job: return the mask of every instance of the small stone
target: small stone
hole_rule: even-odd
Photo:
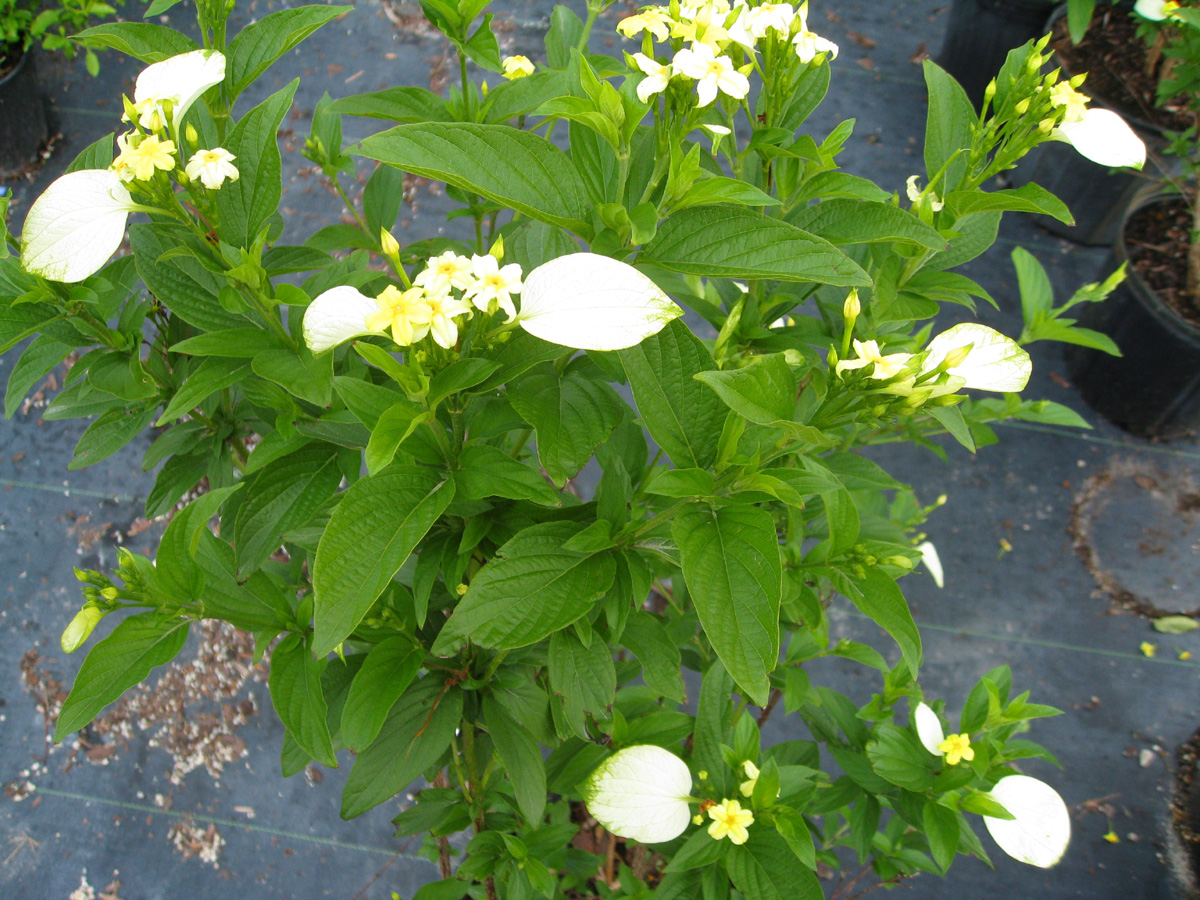
[[[1150,749],[1143,749],[1139,752],[1138,757],[1139,765],[1144,768],[1148,767],[1153,764],[1156,758],[1156,755],[1154,751]]]

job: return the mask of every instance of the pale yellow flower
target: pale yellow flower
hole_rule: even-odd
[[[470,312],[471,306],[454,296],[447,290],[426,294],[425,300],[430,310],[430,332],[436,344],[446,349],[452,349],[458,341],[458,327],[453,318]]]
[[[525,77],[534,73],[536,67],[528,57],[522,55],[508,56],[501,61],[503,70],[502,77],[508,80],[516,80]]]
[[[1088,96],[1074,89],[1068,81],[1060,81],[1050,88],[1051,103],[1064,111],[1063,123],[1072,123],[1082,121],[1087,113]]]
[[[950,734],[938,745],[938,749],[944,754],[947,764],[956,765],[963,759],[970,761],[974,759],[975,751],[971,748],[969,734]]]
[[[749,836],[747,827],[755,822],[752,811],[742,809],[739,801],[735,799],[725,799],[722,803],[709,808],[708,815],[713,820],[708,829],[709,835],[716,840],[728,837],[731,842],[738,845],[745,844]]]
[[[467,290],[474,282],[472,262],[466,257],[448,250],[428,260],[426,266],[413,280],[413,285],[423,287],[432,292],[440,291],[443,285],[461,290]]]
[[[760,772],[758,768],[751,760],[746,760],[743,764],[743,769],[748,780],[740,784],[739,789],[743,797],[752,797]]]
[[[119,157],[113,164],[113,169],[124,177],[124,172],[131,172],[134,179],[144,181],[153,177],[156,170],[172,170],[175,166],[174,154],[175,150],[174,141],[162,140],[155,135],[143,137],[135,147],[126,142]]]
[[[854,339],[853,344],[857,357],[856,359],[839,361],[834,369],[839,375],[848,370],[874,365],[870,377],[880,380],[890,379],[901,373],[911,358],[911,354],[905,353],[891,354],[884,356],[875,340],[860,341]]]
[[[482,312],[488,312],[492,307],[493,301],[511,319],[516,316],[516,310],[511,295],[522,291],[521,267],[515,263],[500,268],[497,259],[490,255],[474,255],[471,260],[474,280],[464,293],[464,299],[470,301]]]
[[[838,55],[838,46],[833,42],[821,37],[807,28],[807,1],[797,11],[793,27],[797,31],[792,40],[796,53],[801,62],[809,63],[820,53],[829,53],[831,59]]]
[[[637,95],[639,100],[644,103],[648,103],[651,96],[662,92],[667,88],[673,72],[670,64],[659,63],[658,61],[639,52],[632,55],[639,69],[647,76],[637,85]]]
[[[676,53],[672,65],[673,70],[696,81],[700,108],[706,106],[715,101],[718,91],[736,99],[743,99],[749,93],[749,82],[746,76],[736,70],[729,56],[719,55],[707,44],[697,43],[690,49],[685,48]]]
[[[422,338],[429,332],[432,315],[432,309],[426,299],[424,289],[417,287],[401,292],[397,287],[389,285],[376,299],[378,309],[366,317],[366,328],[371,331],[382,331],[390,328],[394,342],[400,346],[409,346]]]
[[[671,20],[667,11],[660,7],[649,7],[636,14],[623,19],[616,25],[616,30],[626,38],[631,38],[644,31],[649,32],[659,42],[666,41],[670,35]]]
[[[239,179],[239,171],[231,162],[237,157],[223,148],[218,147],[210,150],[199,150],[193,154],[185,168],[186,175],[193,180],[199,179],[205,188],[212,190],[218,190],[226,180],[233,182]]]

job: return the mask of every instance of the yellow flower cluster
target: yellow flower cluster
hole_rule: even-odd
[[[398,346],[410,346],[430,334],[438,345],[448,350],[458,342],[458,318],[471,313],[472,307],[487,314],[502,309],[509,320],[517,314],[511,297],[522,289],[520,265],[513,264],[502,267],[493,255],[466,257],[447,251],[428,260],[426,267],[413,279],[413,286],[404,291],[391,285],[375,298],[378,308],[366,317],[367,331],[389,331]],[[457,289],[462,296],[454,296]]]

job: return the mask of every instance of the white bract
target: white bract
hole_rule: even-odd
[[[1144,143],[1119,115],[1109,110],[1098,108],[1088,108],[1081,119],[1074,121],[1065,121],[1054,130],[1051,137],[1068,143],[1083,156],[1103,166],[1142,169],[1146,160],[1146,148]]]
[[[945,752],[939,747],[946,738],[939,718],[932,708],[923,702],[919,702],[913,712],[913,717],[918,737],[921,743],[927,751],[936,756],[943,756]]]
[[[935,337],[929,344],[922,371],[931,372],[943,363],[948,354],[970,346],[966,358],[946,370],[950,376],[963,379],[964,387],[1001,392],[1016,392],[1025,388],[1032,369],[1029,354],[1013,340],[988,327],[975,323],[964,323],[953,327]]]
[[[937,549],[932,542],[924,541],[916,546],[916,550],[921,554],[922,561],[935,583],[940,588],[944,587],[944,572]]]
[[[100,269],[120,246],[129,213],[139,209],[116,172],[105,170],[80,170],[62,176],[52,183],[30,208],[23,227],[21,261],[26,271],[55,281],[71,283],[82,281]]]
[[[1155,21],[1160,21],[1170,16],[1175,10],[1179,8],[1179,4],[1173,0],[1137,0],[1134,6],[1134,12],[1143,17]]]
[[[134,101],[141,108],[141,104],[170,102],[172,122],[176,126],[190,107],[204,92],[224,80],[226,61],[224,55],[217,51],[197,50],[175,56],[145,68],[138,77],[135,84]]]
[[[303,333],[305,341],[314,353],[324,352],[353,337],[367,333],[371,330],[366,323],[367,317],[379,310],[376,299],[367,297],[351,286],[340,286],[325,291],[313,300],[306,310],[303,321]]]
[[[689,802],[692,786],[691,776],[686,764],[667,750],[653,745],[639,745],[620,750],[594,770],[582,786],[582,794],[591,815],[613,834],[645,843],[658,843],[672,840],[685,830],[690,820]]]
[[[626,263],[593,253],[574,253],[554,259],[534,269],[525,279],[518,322],[523,329],[539,338],[568,347],[587,350],[616,350],[633,346],[659,331],[682,312],[650,278]]]
[[[991,836],[1004,852],[1016,860],[1042,868],[1052,867],[1060,861],[1069,843],[1071,831],[1069,812],[1060,795],[1052,787],[1037,779],[1019,774],[1008,776],[999,781],[988,795],[1016,818],[1010,820],[984,816],[984,822]]]

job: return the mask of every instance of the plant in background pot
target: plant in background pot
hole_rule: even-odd
[[[116,8],[103,0],[53,0],[45,4],[37,0],[0,0],[0,136],[0,178],[9,177],[24,169],[35,159],[37,149],[47,137],[47,125],[32,52],[36,47],[51,51],[60,51],[71,59],[78,49],[71,39],[72,35],[87,27],[89,21],[115,15]],[[84,51],[87,70],[94,76],[99,70],[99,61],[94,49],[88,48]]]
[[[922,638],[898,582],[921,565],[941,573],[920,526],[936,508],[856,450],[886,443],[989,445],[1005,419],[1081,424],[1064,406],[1021,398],[1032,364],[1019,343],[977,322],[938,327],[941,306],[993,302],[985,287],[953,270],[991,247],[1005,210],[1070,215],[1044,188],[984,189],[1076,112],[1032,43],[1013,53],[982,114],[945,72],[929,61],[924,171],[902,194],[838,169],[854,120],[815,136],[805,122],[825,96],[835,47],[809,29],[808,5],[704,3],[646,8],[617,26],[641,45],[621,57],[591,53],[588,37],[605,4],[589,4],[587,21],[558,6],[545,40],[547,65],[484,92],[468,76],[468,59],[490,72],[528,73],[530,65],[500,58],[484,0],[424,0],[425,14],[458,51],[460,80],[445,97],[408,85],[319,104],[306,151],[338,189],[360,160],[375,166],[351,221],[285,245],[278,129],[292,107],[296,80],[245,110],[237,102],[275,60],[350,7],[304,6],[268,14],[227,41],[227,2],[197,4],[202,49],[168,27],[106,26],[107,37],[150,64],[126,104],[127,132],[92,144],[28,209],[16,256],[0,261],[0,352],[32,337],[10,371],[7,410],[70,353],[77,358],[44,418],[91,417],[70,467],[106,459],[150,428],[161,428],[142,465],[159,469],[146,514],[170,517],[152,560],[122,547],[115,571],[78,570],[84,603],[61,637],[66,653],[93,642],[55,725],[62,741],[183,649],[191,625],[216,618],[255,634],[258,655],[270,653],[269,695],[283,725],[281,771],[351,763],[341,810],[347,818],[391,802],[422,775],[433,784],[395,818],[399,836],[421,834],[443,877],[420,900],[636,897],[772,900],[821,898],[818,866],[841,870],[840,897],[947,869],[959,854],[988,858],[975,817],[1004,852],[1035,867],[1055,865],[1070,840],[1067,807],[1050,786],[1017,770],[1054,756],[1022,736],[1032,721],[1058,711],[1030,701],[1004,665],[946,703],[921,688]],[[462,232],[401,245],[393,235],[407,173],[447,183]],[[871,686],[853,700],[820,682],[826,656],[862,664]],[[832,636],[831,606],[853,607],[881,628],[875,646]],[[772,715],[797,714],[811,738],[764,745],[761,727]],[[344,149],[341,116],[370,115],[393,125]],[[1071,138],[1090,153],[1124,134],[1104,123]],[[592,496],[579,497],[572,482],[593,461],[602,472]],[[1053,337],[1057,310],[1042,307],[1029,337]],[[705,342],[682,319],[684,305],[717,333]],[[701,686],[689,706],[683,669]],[[131,254],[111,260],[128,232]]]
[[[1128,265],[1128,278],[1104,304],[1089,308],[1081,321],[1113,338],[1124,355],[1119,359],[1080,348],[1069,349],[1068,364],[1082,395],[1092,407],[1125,429],[1150,438],[1169,439],[1195,432],[1200,426],[1200,201],[1196,189],[1200,158],[1200,9],[1158,5],[1144,8],[1153,15],[1164,13],[1160,20],[1143,19],[1142,33],[1156,57],[1158,100],[1188,123],[1180,130],[1167,133],[1166,151],[1175,161],[1179,174],[1157,184],[1157,192],[1139,199],[1126,211],[1112,261]]]

